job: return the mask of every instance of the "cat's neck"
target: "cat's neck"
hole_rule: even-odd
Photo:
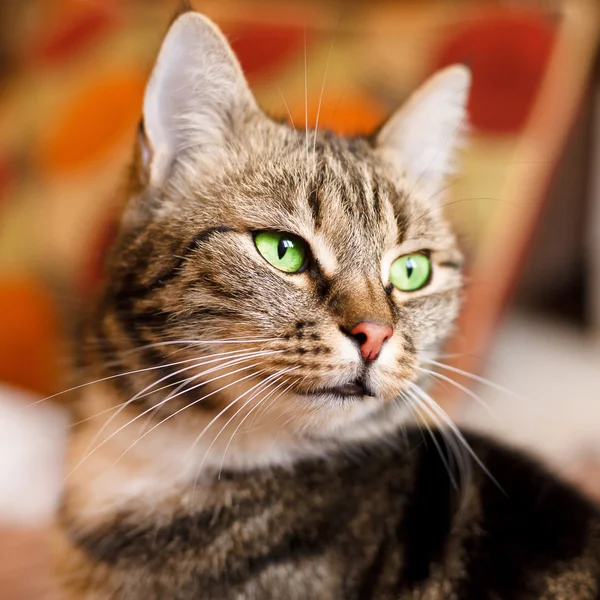
[[[213,484],[223,471],[247,471],[277,467],[293,468],[298,461],[321,457],[393,434],[407,417],[395,407],[380,404],[373,399],[365,399],[365,405],[356,407],[357,417],[356,422],[337,429],[333,425],[328,433],[322,437],[306,436],[289,422],[269,416],[240,426],[239,420],[226,425],[227,419],[219,419],[197,412],[170,418],[150,418],[138,410],[118,404],[112,390],[97,385],[94,390],[85,391],[82,406],[89,412],[76,427],[68,461],[68,475],[86,512],[103,512],[108,509],[124,510],[129,506],[157,506],[194,489]],[[199,435],[209,430],[211,434]]]

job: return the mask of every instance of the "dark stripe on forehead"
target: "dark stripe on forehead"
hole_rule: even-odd
[[[353,181],[354,177],[354,166],[345,154],[344,150],[338,140],[334,140],[330,146],[330,159],[337,164],[339,169],[343,174],[336,183],[342,188],[343,192],[340,199],[346,211],[352,214],[354,208],[353,195],[354,197],[355,186]]]
[[[312,215],[314,221],[315,229],[318,229],[321,225],[321,207],[319,195],[319,191],[316,182],[312,182],[307,199]]]
[[[381,178],[378,182],[378,192],[380,200],[384,198],[391,204],[396,222],[398,226],[398,238],[397,243],[399,244],[404,241],[410,218],[407,201],[407,195],[403,190],[399,190],[388,181]]]
[[[323,148],[321,144],[316,146],[314,151],[316,155],[314,159],[315,163],[313,176],[309,181],[308,193],[307,200],[312,216],[314,222],[315,230],[321,228],[322,220],[321,189],[323,187],[326,175],[326,169],[325,162],[322,158]]]
[[[357,215],[363,219],[363,221],[368,221],[371,213],[371,205],[369,195],[366,188],[364,179],[359,171],[355,169],[351,183],[356,200]]]
[[[377,219],[380,220],[382,216],[381,203],[379,184],[376,177],[374,177],[372,183],[372,204],[374,213]]]
[[[371,170],[366,162],[356,155],[356,147],[347,144],[344,146],[336,145],[335,159],[338,163],[342,171],[341,184],[345,191],[342,200],[347,210],[353,217],[361,220],[366,225],[370,227],[373,223],[373,214],[378,218],[379,214],[376,207],[379,203],[379,197],[375,198],[374,187],[375,189],[376,176]]]

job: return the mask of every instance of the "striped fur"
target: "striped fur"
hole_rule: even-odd
[[[476,453],[506,491],[506,496],[480,472],[465,482],[464,498],[453,492],[439,433],[430,447],[416,433],[398,434],[411,414],[404,395],[423,380],[419,368],[426,356],[435,353],[452,330],[460,305],[462,259],[439,198],[464,114],[469,75],[459,66],[435,77],[378,132],[367,138],[342,139],[328,132],[297,131],[264,115],[258,108],[222,35],[205,18],[187,13],[173,23],[149,86],[120,232],[108,260],[105,287],[88,316],[78,354],[78,393],[65,489],[56,527],[64,597],[78,600],[379,598],[402,599],[591,599],[599,597],[599,523],[597,510],[525,459],[477,438],[470,440]],[[262,229],[289,232],[306,240],[311,256],[307,270],[293,275],[274,270],[257,252],[253,236]],[[428,255],[433,266],[429,283],[418,292],[401,292],[389,283],[390,264],[397,256],[417,251]],[[349,331],[362,320],[394,328],[376,360],[366,363]],[[349,399],[326,390],[359,381],[366,394]]]
[[[60,516],[70,548],[68,552],[72,590],[82,590],[80,598],[174,599],[206,598],[375,599],[480,600],[502,598],[514,600],[545,599],[597,599],[600,593],[600,516],[595,508],[528,460],[481,439],[471,438],[472,446],[497,477],[505,492],[479,472],[461,497],[450,485],[445,467],[434,445],[424,445],[420,434],[413,432],[387,446],[366,446],[353,456],[342,454],[319,460],[299,462],[293,470],[281,469],[223,473],[221,479],[173,505],[158,518],[125,511],[113,514],[98,527],[88,527],[66,503]]]

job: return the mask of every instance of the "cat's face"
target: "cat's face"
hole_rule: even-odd
[[[331,134],[299,131],[268,119],[255,105],[233,56],[216,30],[203,17],[190,13],[176,21],[167,37],[145,99],[145,130],[139,156],[143,182],[132,202],[110,268],[103,336],[117,340],[129,336],[128,349],[157,343],[134,367],[178,362],[143,380],[150,392],[170,383],[174,385],[149,397],[168,413],[193,405],[223,419],[268,412],[288,417],[297,429],[314,436],[328,435],[390,403],[397,402],[419,376],[419,355],[436,350],[449,333],[458,313],[461,256],[440,208],[439,193],[464,112],[468,73],[457,67],[437,77],[371,139],[341,139]],[[117,356],[125,350],[114,340]]]

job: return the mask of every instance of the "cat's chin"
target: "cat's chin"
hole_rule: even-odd
[[[303,437],[313,439],[347,441],[361,441],[374,439],[384,434],[388,431],[397,430],[398,426],[410,419],[410,413],[407,408],[393,402],[384,402],[379,398],[371,396],[340,396],[328,393],[313,395],[311,399],[319,408],[303,419],[301,430]]]

